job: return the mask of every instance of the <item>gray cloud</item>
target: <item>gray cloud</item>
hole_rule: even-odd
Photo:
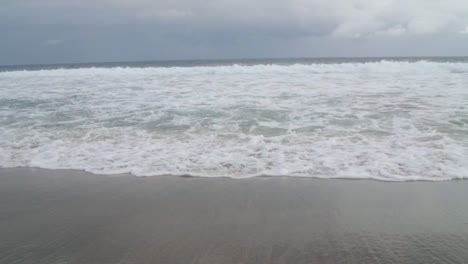
[[[448,55],[468,55],[468,1],[458,0],[280,0],[219,0],[215,1],[197,0],[85,0],[77,1],[55,0],[5,0],[0,5],[0,32],[5,38],[0,44],[0,64],[23,63],[45,63],[79,61],[203,58],[305,56]]]

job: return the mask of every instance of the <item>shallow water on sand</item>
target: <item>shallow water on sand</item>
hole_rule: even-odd
[[[262,177],[240,180],[217,178],[149,177],[148,178],[99,176],[73,171],[25,169],[1,169],[0,175],[0,205],[0,263],[46,264],[175,263],[213,264],[302,263],[396,263],[400,264],[465,263],[468,258],[468,181],[397,183],[387,183],[366,180],[356,181],[277,177]]]

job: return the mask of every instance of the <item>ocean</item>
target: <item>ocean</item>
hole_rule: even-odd
[[[440,58],[344,58],[322,59],[273,59],[72,64],[0,67],[0,168],[25,167],[82,170],[98,174],[117,174],[128,173],[138,176],[179,175],[242,178],[258,176],[278,176],[412,181],[417,180],[436,181],[468,178],[468,58]]]

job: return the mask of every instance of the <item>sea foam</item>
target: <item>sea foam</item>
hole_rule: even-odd
[[[460,63],[381,61],[382,62],[324,64],[200,66],[196,67],[92,68],[0,72],[0,167],[36,167],[52,169],[77,169],[102,174],[130,173],[139,176],[170,175],[184,175],[240,178],[264,175],[333,178],[368,178],[392,181],[423,180],[438,181],[468,177],[468,63]]]

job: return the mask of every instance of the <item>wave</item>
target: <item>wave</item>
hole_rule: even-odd
[[[6,77],[11,76],[15,77],[24,73],[48,76],[53,76],[72,73],[80,75],[92,74],[95,75],[124,74],[138,74],[143,75],[147,74],[156,75],[186,74],[190,75],[197,74],[224,74],[228,73],[239,74],[280,73],[294,73],[303,72],[319,74],[330,73],[413,73],[420,73],[424,74],[433,72],[448,73],[468,73],[468,62],[439,62],[423,60],[415,62],[383,60],[376,62],[367,62],[353,63],[349,62],[341,63],[331,63],[293,64],[288,65],[274,64],[268,64],[246,65],[239,64],[215,66],[202,66],[182,67],[178,66],[170,67],[124,67],[120,66],[114,67],[91,67],[67,69],[63,68],[55,69],[23,70],[17,70],[0,72],[0,76]]]
[[[276,176],[338,178],[368,178],[388,181],[439,180],[462,179],[468,177],[468,89],[468,63],[421,61],[414,62],[381,61],[379,62],[320,64],[201,66],[193,67],[158,67],[136,68],[125,67],[66,69],[0,72],[0,167],[37,167],[51,169],[77,169],[99,174],[131,173],[138,176],[175,175],[241,178],[259,176]]]

